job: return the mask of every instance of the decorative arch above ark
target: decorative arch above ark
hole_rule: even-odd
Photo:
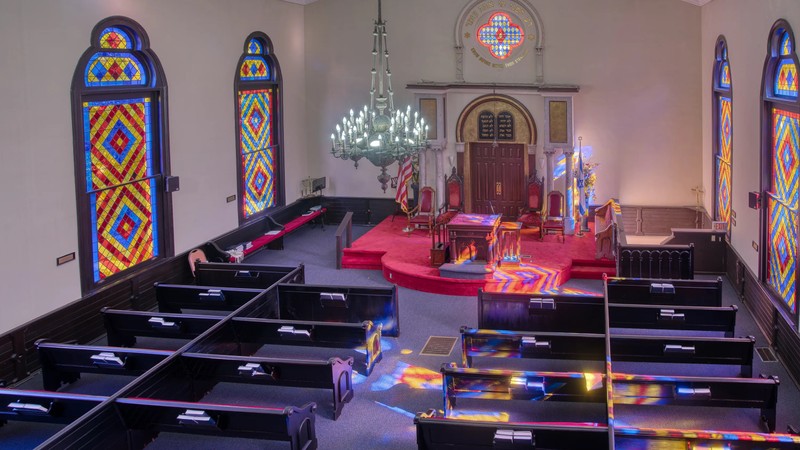
[[[535,58],[535,83],[543,83],[543,55],[544,33],[543,25],[539,14],[527,0],[473,0],[463,8],[456,21],[455,28],[456,74],[457,81],[464,82],[464,58],[471,58],[490,68],[500,70],[509,68],[529,58]]]

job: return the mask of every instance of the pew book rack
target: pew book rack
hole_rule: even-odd
[[[791,429],[789,434],[775,433],[779,379],[766,375],[753,376],[754,337],[733,337],[736,308],[721,306],[721,283],[690,280],[605,279],[605,296],[568,296],[478,292],[478,328],[462,327],[462,364],[442,364],[443,409],[416,413],[417,446],[423,450],[466,449],[650,449],[657,448],[749,450],[800,449],[800,436]],[[620,411],[647,409],[648,405],[680,409],[683,418],[698,407],[725,410],[741,418],[753,413],[756,417],[741,423],[760,423],[762,430],[728,431],[633,427]],[[724,375],[716,368],[713,376],[684,373],[692,366],[732,368],[734,373]],[[659,375],[648,374],[650,363],[657,364]],[[649,334],[628,334],[633,329],[647,329]],[[636,372],[627,372],[619,367],[635,367]],[[545,361],[547,370],[536,369]]]

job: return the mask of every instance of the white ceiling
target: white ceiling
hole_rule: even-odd
[[[713,0],[680,0],[697,6],[702,6],[708,3]],[[284,0],[284,1],[297,4],[303,5],[307,5],[315,2],[319,0]]]

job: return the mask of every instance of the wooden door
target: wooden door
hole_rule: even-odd
[[[518,215],[519,210],[524,204],[524,144],[498,143],[496,147],[491,143],[471,143],[469,147],[470,155],[470,189],[472,200],[472,213],[491,214],[493,209],[495,214],[503,214],[503,220],[515,220]]]

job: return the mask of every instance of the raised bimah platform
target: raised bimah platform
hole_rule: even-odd
[[[471,279],[481,279],[491,274],[495,271],[500,250],[498,239],[498,231],[501,221],[501,215],[473,214],[458,213],[446,226],[450,245],[450,262],[442,265],[439,269],[441,277]]]

